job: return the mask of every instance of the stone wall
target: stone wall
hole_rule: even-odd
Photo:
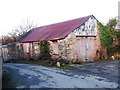
[[[40,53],[40,49],[39,42],[33,42],[32,45],[32,49],[31,47],[32,51],[32,58],[35,59],[39,59]]]
[[[65,39],[57,40],[56,43],[53,42],[55,41],[49,41],[50,45],[50,49],[52,57],[52,58],[56,58],[63,59],[71,61],[74,59],[75,61],[76,57],[76,37],[74,33],[73,35],[73,32],[69,34]],[[55,47],[53,47],[54,45],[55,44],[58,46],[58,53],[54,53],[54,51]]]
[[[24,59],[29,59],[27,60],[32,59],[38,59],[39,57],[40,51],[39,46],[39,42],[33,42],[31,43],[21,43],[19,46],[20,49],[18,50],[21,58]]]
[[[97,24],[97,35],[96,35],[96,40],[95,43],[97,44],[95,46],[96,46],[96,51],[98,51],[98,52],[96,52],[96,57],[94,58],[97,60],[100,58],[100,48],[101,48],[101,44],[100,44],[100,34],[98,29],[98,24]],[[98,23],[98,22],[97,22]]]

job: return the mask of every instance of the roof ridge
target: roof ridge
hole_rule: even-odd
[[[49,26],[50,26],[63,23],[76,20],[88,17],[92,16],[94,15],[87,15],[89,16],[85,16],[73,19],[63,21],[50,24],[37,27],[35,29],[44,27]]]

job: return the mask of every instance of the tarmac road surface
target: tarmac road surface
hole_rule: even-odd
[[[79,68],[78,69],[72,70],[67,70],[56,68],[45,67],[38,65],[24,64],[8,63],[4,63],[4,69],[10,74],[12,78],[12,82],[15,82],[15,88],[117,88],[119,84],[118,84],[119,77],[120,79],[118,72],[118,68],[119,64],[118,63],[119,61],[102,61],[100,62],[90,63],[86,63],[78,65],[75,65]],[[7,87],[5,88],[9,88],[11,87]]]

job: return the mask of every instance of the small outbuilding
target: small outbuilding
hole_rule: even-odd
[[[98,26],[98,20],[92,15],[88,15],[90,16],[87,16],[76,19],[63,22],[49,25],[35,28],[29,31],[20,41],[20,47],[22,48],[24,55],[23,53],[23,58],[29,59],[32,58],[36,58],[40,55],[40,51],[39,42],[45,40],[49,43],[50,47],[50,53],[53,59],[55,59],[57,58],[72,61],[77,61],[75,60],[86,62],[93,61],[99,58],[100,44],[100,40]]]

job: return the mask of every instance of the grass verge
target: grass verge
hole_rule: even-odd
[[[18,63],[31,64],[32,64],[40,65],[50,67],[55,67],[63,69],[68,69],[72,70],[73,69],[77,69],[77,67],[73,66],[69,65],[71,64],[66,64],[62,62],[60,62],[60,67],[57,67],[56,62],[57,64],[57,60],[20,60],[15,63]]]

